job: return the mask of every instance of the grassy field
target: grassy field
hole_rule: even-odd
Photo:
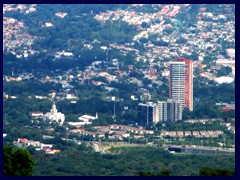
[[[117,154],[121,151],[121,148],[128,148],[143,147],[150,146],[148,145],[142,144],[138,144],[134,143],[130,144],[125,142],[103,142],[105,143],[101,143],[100,148],[101,148],[101,152],[104,153],[113,154]],[[118,151],[119,149],[120,151]]]

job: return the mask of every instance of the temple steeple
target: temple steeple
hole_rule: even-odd
[[[54,113],[57,113],[58,111],[56,107],[56,105],[54,101],[53,100],[52,110],[50,110]]]

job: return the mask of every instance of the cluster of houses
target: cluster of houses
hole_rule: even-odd
[[[202,61],[210,53],[205,50],[210,48],[212,53],[220,54],[226,50],[228,53],[228,50],[222,48],[221,40],[229,42],[231,44],[235,44],[235,22],[233,16],[233,10],[231,6],[227,5],[219,5],[219,10],[217,9],[214,13],[209,11],[207,6],[202,5],[198,14],[196,24],[195,24],[189,28],[186,28],[186,32],[180,34],[175,37],[171,35],[162,33],[164,29],[174,29],[173,26],[178,14],[190,9],[190,4],[168,4],[170,5],[162,4],[157,4],[152,7],[160,10],[159,11],[148,13],[139,12],[135,10],[135,4],[124,10],[119,9],[110,11],[102,12],[96,15],[95,18],[104,24],[107,21],[124,21],[130,25],[135,25],[140,32],[134,37],[132,43],[120,44],[115,43],[114,48],[128,52],[135,52],[138,59],[148,60],[151,64],[156,58],[163,59],[171,59],[179,56],[190,55],[193,53],[199,54],[196,60]],[[137,49],[133,48],[135,42],[142,38],[148,38],[155,34],[159,34],[164,42],[168,42],[169,46],[159,46],[153,43],[149,40],[144,45],[148,51],[144,53],[140,53]],[[68,14],[64,12],[58,12],[54,15],[60,18],[63,18]],[[14,8],[10,5],[4,5],[4,12],[14,10]],[[42,25],[48,27],[53,26],[52,22],[48,22]],[[178,39],[185,39],[188,43],[178,43]],[[65,52],[66,56],[73,56],[73,52]],[[142,27],[142,23],[146,23],[150,26],[146,28]],[[4,31],[4,37],[8,32],[6,28]],[[226,13],[223,14],[223,9],[227,9]],[[85,44],[90,48],[92,44]],[[160,37],[155,40],[160,40]],[[191,32],[196,31],[195,34]],[[24,4],[22,6],[26,8]],[[26,39],[25,37],[20,39]],[[31,8],[35,8],[30,6],[29,6]]]
[[[184,4],[180,5],[152,5],[161,8],[158,12],[150,13],[146,13],[135,11],[135,5],[131,6],[125,10],[117,10],[104,12],[96,15],[95,18],[103,23],[107,20],[116,21],[121,20],[139,27],[139,34],[134,37],[132,42],[123,44],[113,43],[106,46],[101,46],[101,49],[105,50],[107,55],[108,49],[118,49],[124,54],[131,52],[136,54],[136,61],[142,60],[150,63],[149,69],[137,69],[144,74],[144,77],[149,79],[154,83],[161,85],[161,81],[158,75],[165,76],[169,76],[168,63],[156,61],[156,59],[162,60],[171,59],[181,56],[190,55],[194,53],[198,54],[194,62],[194,67],[201,69],[201,76],[205,77],[211,80],[216,79],[216,83],[229,83],[233,82],[235,75],[235,48],[230,48],[222,49],[222,45],[219,41],[229,41],[229,44],[234,44],[235,30],[235,22],[233,16],[230,12],[228,5],[219,6],[220,9],[228,8],[227,13],[223,15],[221,11],[216,11],[216,13],[208,12],[208,7],[202,7],[199,12],[197,24],[190,28],[186,28],[186,32],[182,33],[176,37],[164,34],[158,31],[162,31],[166,28],[171,28],[174,23],[170,21],[166,22],[166,18],[174,19],[179,13],[189,8],[189,5]],[[74,89],[71,83],[74,79],[81,84],[88,83],[90,78],[99,77],[105,77],[108,83],[97,80],[92,80],[91,83],[97,86],[105,86],[113,81],[118,82],[118,80],[129,75],[129,72],[138,70],[132,65],[130,65],[128,71],[124,71],[119,68],[121,64],[117,59],[110,60],[107,65],[104,61],[95,60],[90,66],[87,66],[85,70],[79,71],[77,75],[72,75],[71,72],[66,72],[67,79],[63,80],[60,76],[52,77],[49,76],[39,81],[44,82],[53,82],[62,84],[63,89]],[[13,18],[4,17],[3,21],[4,29],[4,47],[12,49],[7,43],[20,46],[16,41],[21,41],[26,40],[30,42],[34,42],[34,37],[28,34],[26,38],[17,38],[12,42],[11,35],[22,29],[14,26],[25,26]],[[152,43],[150,39],[144,45],[146,52],[141,52],[133,46],[142,37],[148,38],[149,35],[156,34],[161,35],[163,41],[169,43],[168,46],[162,46]],[[216,73],[221,66],[228,66],[232,68],[231,77],[221,77],[217,80]],[[209,67],[202,62],[209,54],[213,55],[216,54],[216,65]],[[55,53],[55,57],[74,57],[74,53],[62,50]],[[143,84],[141,80],[134,77],[129,77],[128,82],[140,86]],[[18,77],[6,77],[5,79],[9,81],[22,81],[20,74]],[[84,47],[91,49],[95,42],[102,43],[96,39],[91,43],[86,43]],[[54,15],[62,19],[68,14],[64,12],[58,12]],[[165,67],[160,73],[154,66]],[[176,43],[180,39],[185,39],[188,43]],[[148,23],[149,27],[145,28],[141,27],[143,22]],[[28,47],[26,51],[33,51],[29,54],[36,53]],[[10,5],[3,8],[8,7],[9,11],[12,10]],[[25,33],[18,33],[21,37]],[[211,49],[211,52],[206,51],[206,49]],[[28,56],[29,52],[22,56]],[[209,17],[206,22],[205,17]],[[161,23],[156,23],[159,19]],[[224,56],[220,54],[227,54]],[[209,29],[211,26],[211,32]],[[197,31],[194,33],[191,31]],[[158,37],[156,40],[160,40]]]
[[[56,12],[55,15],[58,17],[63,18],[69,13],[61,12]]]
[[[23,22],[17,20],[17,19],[3,16],[3,50],[7,52],[9,52],[16,56],[18,58],[26,58],[30,55],[34,55],[40,52],[34,50],[30,48],[34,42],[36,38],[30,34],[25,30],[25,26]],[[26,5],[21,4],[17,5],[9,4],[4,4],[3,9],[3,14],[8,11],[16,11],[20,10],[20,12],[28,14],[29,13],[36,11],[35,5],[26,6]],[[21,52],[19,52],[19,47],[21,47]]]
[[[124,125],[110,124],[112,125],[104,126],[94,126],[91,128],[95,129],[95,132],[91,131],[88,131],[83,128],[70,130],[70,132],[74,133],[78,133],[81,135],[88,135],[93,137],[94,138],[98,137],[99,138],[106,138],[106,133],[108,134],[108,138],[111,139],[116,139],[123,140],[123,138],[126,138],[132,136],[139,135],[135,137],[141,138],[145,135],[143,134],[152,134],[155,132],[152,130],[146,130],[141,128]]]
[[[169,46],[158,46],[150,42],[143,44],[148,48],[148,52],[145,53],[145,58],[143,57],[141,59],[147,59],[151,61],[157,57],[161,59],[164,58],[175,58],[172,56],[190,55],[195,52],[198,52],[199,58],[193,60],[203,60],[206,55],[207,55],[205,51],[208,47],[212,47],[213,51],[222,47],[222,45],[217,40],[222,39],[231,42],[235,42],[234,36],[235,34],[235,24],[234,19],[227,21],[227,17],[233,16],[230,12],[225,15],[221,14],[221,10],[217,13],[208,12],[208,8],[204,7],[200,8],[198,15],[198,20],[193,28],[192,25],[186,32],[176,37],[174,36],[162,34],[162,31],[169,28],[172,29],[174,23],[169,21],[165,22],[166,17],[172,19],[178,14],[185,10],[190,5],[154,5],[157,6],[161,6],[162,10],[158,12],[150,13],[137,12],[130,8],[125,10],[119,10],[103,12],[95,16],[96,19],[103,23],[104,23],[108,20],[113,21],[120,20],[124,21],[129,24],[132,24],[137,26],[140,32],[133,38],[133,42],[138,40],[142,38],[148,38],[153,34],[158,34],[162,36],[162,40],[170,43]],[[185,39],[188,43],[184,43],[179,46],[178,39]],[[143,28],[141,24],[144,22],[150,25],[148,28]],[[211,38],[212,40],[208,42],[208,38]],[[121,49],[122,44],[117,47]],[[197,33],[192,33],[192,31],[197,31]],[[207,21],[203,18],[208,17]],[[210,32],[209,27],[213,28]],[[226,8],[231,8],[226,5],[225,9]],[[226,22],[223,25],[221,21]],[[160,22],[161,23],[155,23],[155,21]]]
[[[235,134],[235,125],[233,125],[230,123],[222,123],[224,122],[220,123],[220,125],[226,126],[229,131],[234,134]]]
[[[14,145],[18,147],[27,147],[32,146],[36,149],[34,150],[41,151],[45,151],[46,154],[55,154],[60,152],[60,150],[56,149],[54,149],[52,144],[46,144],[42,143],[39,141],[34,141],[24,138],[18,138],[18,140],[13,142]]]
[[[197,138],[216,138],[221,134],[223,134],[223,131],[219,130],[214,130],[216,131],[210,130],[206,130],[208,131],[163,131],[161,132],[161,136],[166,136],[182,138],[189,136],[193,136]]]
[[[234,80],[235,74],[235,48],[226,48],[225,50],[220,41],[224,41],[234,45],[235,41],[235,23],[234,18],[230,20],[226,19],[233,16],[230,12],[231,7],[221,7],[217,13],[208,12],[208,7],[201,7],[198,15],[196,24],[185,30],[187,31],[177,36],[167,35],[162,34],[162,31],[167,28],[172,28],[172,22],[165,23],[165,17],[174,16],[184,10],[189,5],[162,5],[162,9],[160,12],[150,13],[135,12],[134,10],[119,10],[103,12],[95,16],[95,18],[103,23],[108,20],[115,21],[120,19],[130,24],[137,25],[140,32],[133,38],[133,42],[122,45],[115,44],[111,46],[125,53],[130,52],[135,53],[137,57],[136,60],[141,59],[145,61],[149,61],[151,66],[157,65],[154,60],[157,58],[161,60],[168,59],[173,59],[180,56],[191,56],[192,54],[196,54],[193,60],[195,60],[194,67],[201,69],[201,76],[205,77],[211,80],[216,80],[216,83],[230,83]],[[226,77],[220,77],[220,79],[216,79],[216,71],[222,67],[220,66],[227,66],[231,67],[232,71],[230,75]],[[162,38],[163,41],[169,43],[168,46],[159,46],[151,42],[148,38],[154,34],[159,34]],[[137,49],[133,48],[134,44],[142,38],[147,38],[148,42],[143,45],[148,51],[144,53],[140,53]],[[210,68],[203,64],[204,59],[208,56],[213,56],[216,55],[216,64],[210,67]],[[150,27],[146,28],[142,28],[141,25],[143,22],[148,23]],[[178,43],[178,39],[183,39],[188,43]],[[223,15],[221,9],[227,9],[228,13]],[[154,23],[156,19],[162,21],[159,23]],[[225,56],[220,54],[228,54]],[[155,39],[160,41],[160,38]],[[205,50],[209,48],[209,51]],[[208,20],[205,19],[207,16]]]
[[[33,43],[36,38],[27,32],[26,33],[25,28],[23,22],[21,22],[13,18],[3,17],[3,50],[7,52],[9,52],[16,56],[18,58],[26,58],[30,55],[33,55],[39,53],[39,52],[29,48]],[[22,49],[21,53],[17,52],[18,47],[22,47]]]
[[[33,4],[26,6],[28,5],[20,4],[4,4],[3,9],[3,14],[5,14],[5,12],[10,11],[18,11],[18,10],[22,13],[28,14],[29,13],[36,11],[36,8],[37,4]]]
[[[120,9],[113,11],[102,12],[102,13],[96,15],[95,18],[103,23],[104,23],[108,20],[116,21],[117,20],[122,20],[126,22],[131,25],[136,25],[136,26],[140,25],[144,22],[148,22],[148,23],[153,20],[155,20],[162,17],[161,15],[173,17],[180,12],[180,10],[179,12],[180,6],[178,5],[157,5],[157,4],[154,6],[163,6],[162,10],[159,11],[155,13],[147,13],[137,12],[133,10],[120,10]],[[131,6],[135,7],[134,5]]]
[[[94,138],[106,138],[106,133],[108,134],[108,138],[111,139],[117,139],[121,140],[124,138],[130,137],[139,138],[143,138],[145,134],[154,134],[154,130],[147,130],[135,127],[128,126],[124,125],[110,124],[112,125],[104,126],[95,126],[92,128],[96,130],[94,131],[90,131],[86,130],[83,128],[81,128],[70,130],[71,133],[77,133],[81,135],[88,135],[93,137]],[[197,138],[204,138],[202,137],[209,138],[216,138],[224,133],[224,132],[220,130],[194,131],[167,131],[163,130],[160,134],[161,137],[166,137],[166,136],[182,138],[189,136],[193,136]]]

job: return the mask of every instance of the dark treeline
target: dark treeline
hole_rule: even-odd
[[[33,156],[36,161],[36,165],[34,169],[34,174],[39,176],[46,175],[60,175],[67,176],[71,175],[82,176],[137,176],[147,174],[145,173],[150,172],[154,175],[158,175],[161,171],[160,175],[168,175],[173,176],[177,175],[181,176],[188,175],[200,175],[200,169],[204,166],[212,167],[219,169],[234,170],[234,156],[220,156],[196,155],[173,155],[166,151],[155,148],[146,147],[136,148],[111,148],[113,153],[122,153],[120,154],[102,154],[91,151],[89,148],[84,148],[80,146],[81,151],[72,149],[63,152],[65,154],[47,155],[37,153]]]
[[[186,176],[190,175],[197,176],[195,175],[206,176],[234,176],[235,174],[233,156],[219,156],[195,155],[183,155],[179,156],[173,155],[166,151],[156,148],[148,148],[144,147],[138,148],[111,148],[110,151],[114,154],[102,154],[94,152],[92,148],[84,143],[77,147],[74,143],[68,143],[58,138],[53,139],[56,143],[55,147],[61,148],[64,152],[56,155],[48,155],[43,152],[38,152],[30,147],[28,149],[14,148],[11,146],[4,146],[3,151],[4,166],[3,171],[5,176],[55,176],[125,176]],[[70,145],[72,148],[68,149],[60,147],[66,147]]]

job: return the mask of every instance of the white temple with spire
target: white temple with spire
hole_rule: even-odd
[[[49,123],[55,122],[59,123],[60,126],[62,126],[65,119],[65,115],[63,113],[59,112],[58,111],[55,104],[54,99],[53,102],[52,109],[44,115],[43,120],[48,120],[51,122]]]

